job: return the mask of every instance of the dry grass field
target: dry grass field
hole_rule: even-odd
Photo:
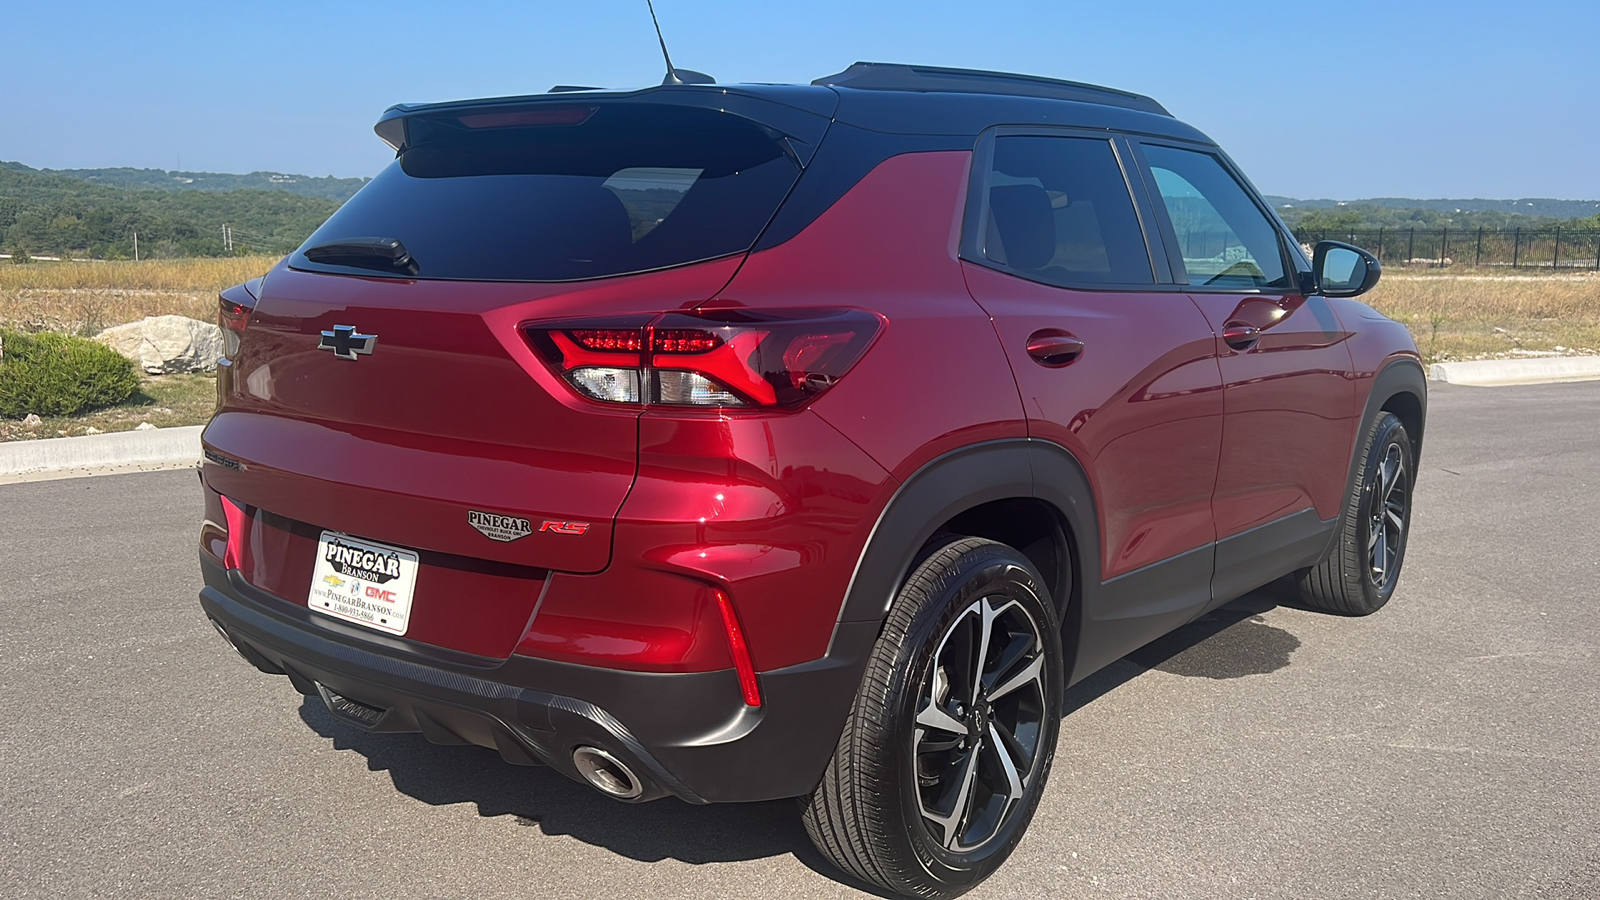
[[[1428,361],[1504,357],[1535,353],[1600,353],[1600,273],[1545,274],[1534,271],[1392,269],[1365,301],[1409,327]],[[180,314],[211,322],[216,317],[215,292],[266,272],[277,260],[272,256],[214,259],[159,260],[140,262],[79,262],[0,265],[0,324],[29,331],[52,330],[88,334],[149,315]]]
[[[1424,357],[1430,362],[1554,354],[1569,355],[1600,353],[1600,273],[1562,274],[1508,274],[1503,270],[1480,272],[1390,269],[1377,287],[1362,300],[1409,327]]]
[[[255,256],[209,259],[152,260],[140,262],[36,262],[24,265],[0,264],[0,324],[25,331],[48,330],[90,335],[109,327],[154,315],[177,314],[211,322],[217,316],[217,291],[265,273],[277,261],[277,257]]]
[[[265,273],[278,258],[262,256],[219,259],[158,260],[138,262],[37,262],[25,265],[0,263],[0,325],[27,331],[50,330],[93,336],[104,328],[154,315],[179,314],[209,322],[217,319],[217,291]],[[0,441],[23,440],[130,430],[145,422],[160,428],[200,424],[208,420],[215,406],[215,378],[206,374],[143,377],[140,391],[126,404],[73,417],[49,417],[31,428],[19,420],[0,420]]]

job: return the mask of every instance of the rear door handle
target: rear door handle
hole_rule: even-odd
[[[1029,336],[1026,347],[1027,353],[1035,362],[1047,367],[1055,368],[1067,366],[1078,359],[1084,351],[1085,345],[1083,341],[1070,333],[1059,329],[1042,329]]]
[[[1234,349],[1240,351],[1247,351],[1259,341],[1261,331],[1258,327],[1238,322],[1231,322],[1226,325],[1222,335],[1224,342]]]

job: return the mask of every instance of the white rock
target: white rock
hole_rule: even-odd
[[[138,431],[144,431],[155,430],[157,427],[147,422],[142,422],[133,430]]]
[[[88,426],[90,427],[86,427],[84,433],[87,435],[91,435],[103,433],[101,430],[92,426]]]
[[[30,429],[37,428],[42,424],[42,420],[38,415],[29,413],[22,421],[23,426]]]
[[[148,317],[141,321],[107,329],[95,338],[125,357],[136,362],[149,374],[165,374],[214,371],[223,348],[221,329],[215,325],[175,315]]]

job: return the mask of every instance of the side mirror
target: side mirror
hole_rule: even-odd
[[[1367,292],[1379,282],[1382,269],[1380,261],[1368,251],[1342,242],[1323,241],[1314,246],[1312,263],[1316,284],[1316,293],[1329,297],[1355,297]]]

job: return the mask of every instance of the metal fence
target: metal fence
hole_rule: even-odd
[[[1295,229],[1296,237],[1309,247],[1322,240],[1342,241],[1359,246],[1378,256],[1386,265],[1506,267],[1512,268],[1587,269],[1600,270],[1600,230],[1552,228],[1531,229],[1451,229],[1387,228],[1339,231],[1307,229]]]

